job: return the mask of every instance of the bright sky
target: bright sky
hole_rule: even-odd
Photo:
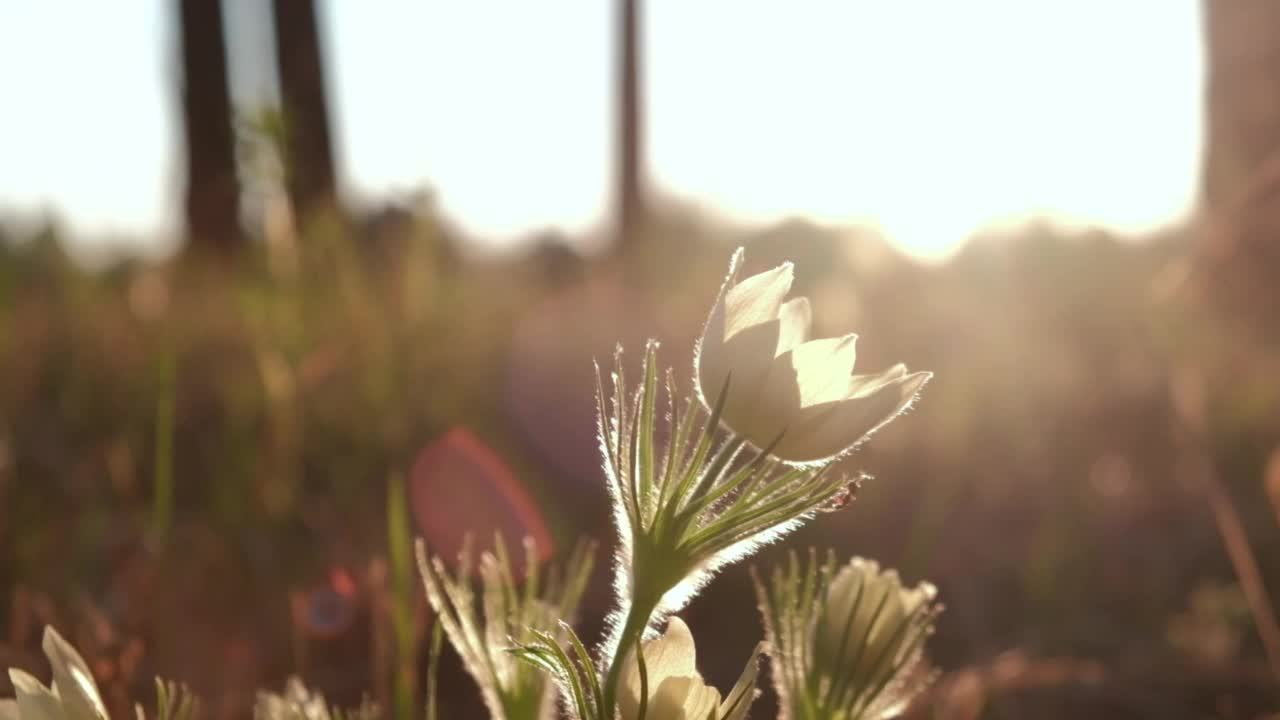
[[[651,178],[666,191],[710,206],[726,215],[764,223],[798,213],[829,222],[876,222],[917,255],[943,255],[980,226],[1044,212],[1059,221],[1103,224],[1125,232],[1140,232],[1184,217],[1194,200],[1199,162],[1203,65],[1197,0],[1151,2],[994,0],[877,2],[873,0],[649,0],[647,15],[648,160]],[[493,244],[552,224],[573,232],[600,225],[609,196],[611,153],[612,3],[599,0],[446,0],[323,1],[331,57],[329,69],[344,184],[361,198],[434,185],[447,214]],[[180,171],[178,109],[169,0],[5,0],[0,3],[0,214],[54,208],[84,243],[133,234],[152,247],[163,246],[177,227]],[[226,0],[233,42],[235,95],[246,103],[269,95],[269,82],[257,77],[270,53],[264,1]]]

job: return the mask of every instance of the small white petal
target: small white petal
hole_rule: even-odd
[[[728,273],[714,302],[701,336],[696,345],[694,359],[694,372],[696,389],[702,403],[709,408],[715,403],[731,369],[730,358],[724,348],[725,328],[725,297],[736,282],[743,257],[743,248],[738,248],[732,256]]]
[[[790,290],[794,273],[790,262],[736,283],[736,276],[744,254],[740,248],[733,256],[728,276],[705,325],[695,358],[695,371],[700,398],[708,407],[713,406],[728,378],[731,388],[726,404],[732,403],[735,409],[725,414],[739,413],[754,403],[754,394],[764,381],[782,340],[783,320],[780,316],[784,298]],[[797,305],[788,311],[786,332],[794,334],[796,322],[806,319],[795,314],[802,309]]]
[[[829,587],[816,636],[815,663],[824,668],[849,667],[848,662],[855,662],[850,673],[865,683],[895,657],[898,647],[906,641],[899,629],[909,614],[903,603],[903,590],[895,571],[880,572],[874,563],[860,562],[856,560],[840,571]]]
[[[645,709],[645,720],[649,718],[669,718],[682,720],[685,716],[684,711],[684,704],[693,678],[687,677],[670,677],[665,679],[652,691]],[[639,720],[639,712],[638,708],[630,713],[624,709],[622,714],[623,720]]]
[[[73,646],[60,636],[52,626],[46,626],[42,646],[52,666],[53,672],[53,687],[60,697],[69,717],[75,720],[105,720],[108,716],[103,702],[100,697],[94,680],[87,664]]]
[[[809,341],[792,350],[789,358],[798,392],[799,408],[846,399],[849,395],[852,373],[856,360],[857,334],[849,334],[842,337]]]
[[[19,716],[24,720],[69,720],[64,711],[58,697],[50,689],[45,687],[34,677],[20,670],[10,669],[9,676],[15,692]]]
[[[696,647],[690,630],[684,621],[678,617],[672,616],[665,631],[661,637],[645,643],[645,657],[651,684],[654,678],[663,678],[671,676],[687,676],[696,675]]]
[[[709,687],[697,676],[673,676],[665,679],[652,694],[646,710],[646,720],[704,720],[716,710],[720,700],[718,692],[713,688]]]
[[[726,342],[723,349],[725,356],[731,360],[731,376],[724,414],[725,418],[738,418],[755,411],[759,396],[774,373],[775,351],[780,342],[781,322],[776,320],[749,327]],[[718,393],[721,386],[703,388],[708,392]]]
[[[745,325],[738,331],[727,334],[723,347],[723,353],[731,369],[730,394],[726,402],[725,417],[734,418],[756,411],[760,392],[776,371],[774,365],[777,358],[804,342],[807,337],[811,320],[811,311],[807,298],[797,298],[778,305],[776,301],[782,297],[775,292],[790,287],[790,273],[782,274],[779,269],[753,277],[749,281],[768,276],[764,294],[769,296],[755,310],[761,318],[771,311],[776,317]],[[703,388],[708,392],[718,392],[720,386]]]
[[[789,293],[793,280],[793,267],[791,263],[784,263],[776,268],[747,278],[730,289],[724,300],[724,337],[726,341],[749,327],[777,320],[785,296]]]
[[[871,385],[868,395],[855,394],[848,399],[805,408],[795,414],[796,422],[774,451],[776,456],[795,462],[810,462],[828,459],[843,454],[854,447],[875,431],[898,416],[913,402],[919,391],[931,377],[931,373],[923,372],[894,378],[886,383]]]
[[[652,699],[656,692],[668,679],[697,676],[696,663],[696,650],[690,630],[680,618],[674,616],[669,620],[667,629],[662,636],[642,644],[645,663],[647,685]],[[627,659],[621,692],[618,699],[619,708],[624,718],[637,718],[638,714],[641,686],[639,666],[633,651]],[[650,712],[650,717],[660,717]]]
[[[908,372],[905,364],[899,363],[880,373],[855,375],[851,378],[849,398],[866,397],[876,392],[884,386],[908,376]]]
[[[774,354],[779,355],[787,352],[807,341],[812,321],[812,313],[808,297],[798,297],[786,302],[780,307],[779,314],[780,327],[778,340]]]
[[[870,641],[877,650],[881,650],[891,641],[906,614],[902,585],[896,570],[888,570],[871,581],[869,596],[875,599],[876,603],[868,606],[866,618],[868,622],[875,621],[875,626],[871,634]],[[879,657],[879,653],[869,654],[868,661],[875,662]]]
[[[695,677],[685,701],[685,717],[691,720],[708,720],[715,717],[721,699],[718,691],[713,687],[706,685],[700,677]],[[655,714],[654,719],[662,716]]]

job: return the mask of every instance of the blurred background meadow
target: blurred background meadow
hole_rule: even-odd
[[[407,547],[412,534],[451,556],[466,536],[534,537],[548,559],[586,535],[604,543],[579,626],[593,639],[608,608],[611,520],[593,432],[592,361],[659,337],[663,361],[687,379],[692,347],[734,247],[746,246],[748,272],[794,260],[797,292],[812,298],[818,337],[858,331],[863,372],[901,362],[937,373],[918,406],[846,462],[871,474],[852,503],[719,577],[686,611],[708,679],[727,690],[761,632],[747,568],[783,561],[788,548],[833,546],[937,583],[946,610],[929,647],[943,673],[914,718],[1261,718],[1280,709],[1280,632],[1270,596],[1280,591],[1280,3],[1264,0],[910,3],[575,0],[542,3],[315,0],[0,1],[0,663],[44,674],[40,629],[52,622],[89,658],[114,716],[124,718],[157,674],[187,684],[203,698],[205,718],[247,717],[257,688],[280,688],[292,672],[346,706],[367,697],[401,712],[422,696],[431,623]],[[476,690],[447,650],[440,665],[441,718],[483,717]],[[774,717],[770,690],[752,716]]]

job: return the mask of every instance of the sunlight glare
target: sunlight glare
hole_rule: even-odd
[[[792,217],[881,228],[914,255],[942,259],[982,227],[1035,213],[1059,223],[1138,233],[1179,221],[1193,206],[1199,169],[1204,63],[1197,1],[1030,3],[1006,0],[949,3],[804,0],[798,5],[717,0],[650,0],[645,17],[648,173],[656,192],[703,205],[735,221],[770,223]],[[366,3],[323,3],[330,54],[329,78],[344,189],[356,200],[381,199],[432,187],[445,215],[489,246],[504,246],[548,226],[579,234],[607,228],[613,164],[613,19],[608,2],[573,0],[529,7],[493,0],[439,4],[389,0],[372,11]],[[180,200],[179,105],[172,93],[170,18],[161,3],[150,0],[124,20],[109,12],[98,22],[57,23],[70,1],[0,6],[0,57],[13,67],[38,64],[41,72],[12,74],[0,89],[16,124],[0,137],[0,208],[21,211],[46,205],[66,214],[77,235],[115,228],[154,237],[173,230]],[[51,52],[41,27],[79,33],[67,39],[79,52]],[[242,73],[232,68],[237,97],[243,100]],[[230,27],[243,29],[245,13],[235,12]],[[87,76],[83,52],[98,57]]]

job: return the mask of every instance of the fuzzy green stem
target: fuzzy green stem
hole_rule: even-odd
[[[632,646],[638,643],[658,603],[657,599],[649,600],[647,596],[637,594],[628,611],[619,640],[606,677],[604,692],[604,704],[602,720],[614,720],[618,687],[622,670]]]

